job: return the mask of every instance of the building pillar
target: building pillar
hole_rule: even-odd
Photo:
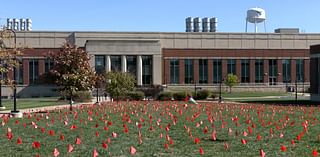
[[[250,72],[249,75],[249,79],[250,81],[248,82],[253,83],[255,83],[255,59],[250,59],[249,64],[249,68]]]
[[[23,71],[23,84],[28,85],[29,83],[29,69],[30,71],[29,66],[29,59],[23,59],[22,62],[24,70]],[[18,77],[18,72],[19,68],[17,68],[16,71],[17,75],[15,76]],[[17,82],[19,81],[17,80],[16,80]],[[16,79],[15,77],[14,79]]]
[[[269,83],[269,60],[267,59],[262,60],[264,61],[263,65],[264,77],[263,82],[267,84]]]
[[[179,59],[179,84],[185,84],[185,78],[184,80],[185,76],[185,63],[184,59]]]
[[[313,77],[310,77],[310,93],[313,94],[317,95],[318,93],[318,88],[319,84],[318,83],[319,79],[318,81],[319,75],[318,62],[318,58],[311,58],[310,61],[310,71],[314,72],[313,75],[314,73]]]
[[[310,60],[309,59],[305,59],[304,62],[304,82],[310,82],[310,76],[309,78],[310,74],[309,76],[310,72]]]
[[[235,64],[236,68],[236,72],[235,75],[237,75],[239,81],[241,82],[241,59],[236,59],[236,66]]]
[[[226,59],[222,59],[221,63],[222,61],[222,80],[225,80],[227,76],[227,72],[228,74],[227,69],[227,60]]]
[[[291,83],[295,83],[296,79],[296,59],[291,59]]]
[[[282,71],[283,73],[282,59],[277,59],[277,70],[278,74],[277,75],[277,79],[278,83],[281,83],[279,84],[283,83],[283,75]]]
[[[194,74],[194,78],[193,83],[196,84],[194,83],[198,84],[199,82],[199,60],[198,59],[194,59],[193,61],[194,67],[194,71],[193,69]]]
[[[143,67],[142,61],[142,57],[143,56],[139,55],[137,57],[137,85],[139,86],[143,85],[142,82],[142,75],[143,77],[142,70],[142,65]]]
[[[126,57],[127,56],[123,55],[121,57],[121,71],[123,72],[127,72],[127,62]]]
[[[39,59],[39,76],[43,75],[44,73],[45,75],[45,59]]]
[[[164,84],[170,84],[170,60],[168,59],[164,59],[164,64],[163,62],[164,66],[164,81],[163,79]]]
[[[111,60],[110,55],[106,55],[105,60],[106,58],[105,64],[106,62],[106,72],[110,72],[111,70]]]
[[[208,84],[213,84],[213,60],[212,59],[208,59]]]

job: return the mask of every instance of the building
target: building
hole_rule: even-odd
[[[320,101],[320,64],[320,45],[312,45],[310,48],[310,71],[312,71],[312,73],[310,73],[310,87],[311,101]]]
[[[240,85],[234,90],[263,90],[284,91],[298,82],[300,90],[309,88],[309,67],[310,63],[309,46],[320,42],[320,34],[310,33],[293,33],[289,31],[283,31],[279,30],[279,33],[246,33],[212,32],[68,32],[44,31],[16,32],[17,39],[17,43],[27,47],[21,60],[21,67],[17,74],[18,88],[18,95],[21,97],[28,97],[49,96],[53,94],[52,90],[48,90],[48,85],[39,85],[38,81],[41,76],[49,71],[52,66],[52,62],[47,57],[49,53],[58,52],[63,43],[67,40],[83,48],[92,56],[91,65],[98,72],[114,70],[120,70],[124,72],[129,72],[135,75],[139,86],[150,85],[163,85],[169,89],[184,89],[188,88],[193,89],[194,85],[215,90],[228,73],[232,73],[237,75],[240,81]],[[10,96],[12,92],[6,87],[2,89],[4,96]],[[12,77],[11,71],[6,77]]]

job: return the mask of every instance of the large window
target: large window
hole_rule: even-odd
[[[222,63],[221,59],[214,59],[213,62],[213,83],[220,83],[222,78]]]
[[[250,73],[249,60],[247,59],[242,59],[241,62],[241,82],[244,83],[249,83]]]
[[[227,62],[227,73],[230,74],[236,74],[236,60],[234,59],[228,59]]]
[[[137,57],[135,56],[126,56],[127,65],[127,69],[126,69],[128,73],[132,74],[134,77],[135,78],[136,78],[137,68]]]
[[[277,67],[277,60],[275,59],[269,59],[269,84],[271,85],[275,85],[277,81],[277,72],[278,74]]]
[[[37,59],[29,59],[29,84],[33,84],[37,83],[37,82],[39,78],[39,63]]]
[[[170,83],[173,84],[178,84],[179,82],[179,60],[177,59],[171,59],[170,62]]]
[[[152,83],[152,56],[142,56],[142,83],[145,85],[151,85]]]
[[[263,61],[262,59],[259,59],[255,60],[255,83],[263,83],[264,72],[263,68],[264,69],[263,67],[264,63],[263,65]]]
[[[283,59],[282,62],[282,69],[283,67],[282,73],[283,79],[283,83],[290,83],[291,81],[291,60],[289,59]]]
[[[105,73],[106,64],[105,62],[106,60],[105,55],[95,55],[95,69],[97,74],[101,74]]]
[[[111,62],[111,70],[114,71],[121,71],[121,56],[110,56]]]
[[[297,82],[304,82],[304,60],[302,59],[297,59],[296,62],[296,76]]]
[[[199,81],[200,85],[202,83],[208,83],[208,60],[206,59],[199,59]]]
[[[53,60],[49,58],[48,57],[45,61],[45,74],[48,74],[52,68],[53,68],[54,64]]]
[[[194,76],[193,67],[194,69],[193,64],[193,60],[191,59],[185,59],[185,84],[189,84],[193,83],[193,74]]]

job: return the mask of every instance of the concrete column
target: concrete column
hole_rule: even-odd
[[[264,74],[264,77],[263,82],[267,84],[269,83],[269,60],[267,59],[262,60],[264,61],[263,66],[264,72],[263,70]]]
[[[296,59],[291,59],[291,83],[295,83],[296,79]]]
[[[39,59],[39,76],[43,75],[45,72],[45,59]]]
[[[304,62],[304,82],[309,82],[310,80],[310,76],[309,78],[310,74],[309,76],[310,72],[310,60],[309,59],[305,59]]]
[[[250,72],[249,77],[250,75],[250,83],[255,83],[255,59],[251,59],[249,63],[249,68]]]
[[[185,82],[185,63],[184,59],[179,59],[179,84],[184,84]]]
[[[24,70],[23,71],[23,84],[28,85],[29,83],[29,59],[23,59],[22,61]],[[19,68],[17,68],[16,71],[16,79],[18,78],[18,74],[19,74],[18,72]],[[18,83],[18,80],[16,80],[17,81]]]
[[[235,75],[237,75],[239,81],[241,82],[241,59],[236,59],[236,70]]]
[[[110,55],[106,55],[105,60],[106,58],[105,64],[106,62],[106,72],[110,72],[111,70],[111,60]]]
[[[194,71],[193,69],[194,74],[194,78],[193,83],[194,83],[198,84],[199,82],[199,59],[194,59],[193,62],[194,66],[193,64],[194,68]]]
[[[160,55],[155,54],[153,55],[152,56],[152,84],[155,85],[159,85],[163,84],[161,83],[163,75],[162,74],[162,62],[161,64],[162,56]]]
[[[142,62],[142,57],[143,56],[139,55],[137,57],[137,85],[141,86],[142,84],[142,65],[143,67]]]
[[[208,84],[212,84],[213,82],[213,60],[212,59],[208,59]]]
[[[127,56],[123,55],[121,57],[121,66],[122,72],[127,72],[127,62],[126,57]]]
[[[222,59],[222,79],[226,79],[228,73],[227,70],[227,60],[226,59]]]
[[[167,59],[162,60],[164,61],[164,81],[163,79],[164,84],[170,84],[170,61],[171,60]]]

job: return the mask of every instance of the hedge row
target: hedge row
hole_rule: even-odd
[[[158,100],[164,101],[169,100],[176,100],[180,101],[185,99],[187,95],[189,96],[193,95],[191,96],[196,100],[203,100],[207,99],[210,95],[210,93],[212,98],[216,98],[216,94],[212,93],[211,95],[210,91],[206,90],[201,90],[196,93],[194,92],[188,92],[184,91],[180,92],[161,92],[158,96]]]

